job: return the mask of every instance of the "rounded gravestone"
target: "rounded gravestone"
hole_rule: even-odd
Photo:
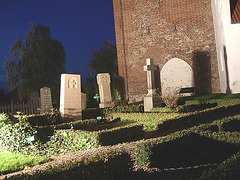
[[[170,60],[163,66],[163,67],[161,71],[161,77],[162,89],[164,89],[168,87],[181,88],[190,87],[194,87],[194,76],[193,71],[190,65],[183,60],[182,60],[178,58],[174,58]]]

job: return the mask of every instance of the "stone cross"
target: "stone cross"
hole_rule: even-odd
[[[157,66],[155,65],[153,65],[153,59],[149,59],[151,58],[147,59],[146,60],[146,66],[144,66],[144,71],[147,71],[147,78],[148,88],[148,92],[147,96],[151,96],[153,95],[153,91],[155,88],[155,82],[154,71],[158,70],[157,69]]]

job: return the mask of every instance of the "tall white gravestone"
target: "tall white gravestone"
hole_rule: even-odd
[[[155,78],[154,73],[157,69],[157,66],[153,64],[153,59],[146,59],[146,66],[144,66],[144,71],[148,72],[147,73],[147,76],[148,92],[147,96],[144,97],[144,111],[148,112],[149,111],[154,107],[160,106],[160,100],[154,91],[156,89],[155,82]]]
[[[100,101],[99,107],[101,108],[110,107],[113,105],[111,93],[110,82],[111,82],[109,73],[99,73],[101,74],[97,74],[97,82],[99,87]]]
[[[68,121],[73,120],[78,120],[82,119],[81,99],[81,79],[80,75],[74,74],[62,74],[61,76],[61,80],[60,99],[60,112],[64,120]]]
[[[40,89],[40,95],[41,109],[41,113],[50,112],[53,107],[52,105],[51,90],[51,89],[47,87],[44,87]]]

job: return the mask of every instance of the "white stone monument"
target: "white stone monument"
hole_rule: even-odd
[[[61,115],[65,121],[79,120],[82,119],[81,99],[81,79],[80,75],[74,74],[62,74],[61,76],[61,80],[60,99],[60,111]]]
[[[52,107],[53,109],[52,102],[51,93],[51,89],[47,87],[44,87],[40,89],[40,95],[41,109],[41,113],[51,112]]]
[[[99,73],[101,74],[97,74],[97,82],[99,87],[100,101],[99,107],[102,108],[114,106],[113,105],[111,93],[110,82],[111,82],[109,73]]]
[[[147,76],[148,92],[147,96],[144,97],[144,111],[147,112],[151,110],[154,107],[160,106],[160,100],[156,93],[153,91],[156,89],[155,82],[155,78],[154,73],[157,69],[157,66],[153,64],[153,59],[146,59],[146,66],[144,66],[144,71],[147,71]]]

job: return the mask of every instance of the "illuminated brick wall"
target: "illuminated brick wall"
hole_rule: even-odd
[[[123,0],[113,0],[116,38],[119,72],[121,87],[121,91],[123,96],[127,94],[130,102],[140,101],[147,92],[147,84],[146,73],[142,70],[146,62],[146,58],[153,58],[154,64],[159,66],[160,71],[165,63],[174,58],[178,58],[187,62],[192,68],[194,72],[195,83],[197,94],[201,94],[213,92],[219,92],[219,84],[218,69],[214,30],[211,6],[211,0]]]

